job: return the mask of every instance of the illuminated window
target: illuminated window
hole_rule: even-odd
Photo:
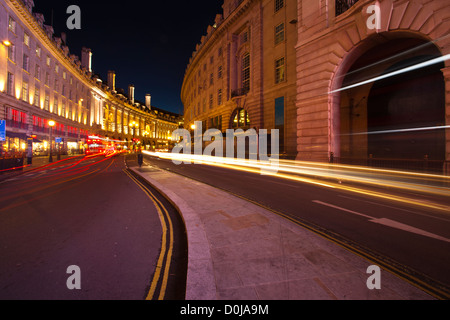
[[[284,27],[284,23],[282,23],[275,27],[275,45],[276,45],[284,41],[285,37]]]
[[[24,81],[22,83],[22,100],[26,102],[30,101],[29,100],[29,89],[28,82]]]
[[[41,56],[41,50],[40,46],[37,46],[36,49],[36,56],[40,58]]]
[[[9,30],[13,32],[14,33],[16,33],[16,24],[15,20],[11,17],[9,17],[9,22],[8,26]]]
[[[45,97],[44,106],[44,110],[49,111],[50,101],[49,97],[47,94]]]
[[[30,36],[26,33],[24,33],[24,44],[29,47],[30,45]]]
[[[284,0],[275,0],[275,12],[277,12],[284,7]]]
[[[47,66],[50,66],[51,62],[51,59],[48,55],[46,58],[46,62]]]
[[[285,63],[284,58],[279,58],[281,59],[276,60],[275,65],[275,83],[278,84],[285,81]]]
[[[35,88],[34,102],[34,106],[39,107],[40,107],[39,102],[40,104],[40,92],[39,88]]]
[[[233,114],[232,120],[233,119],[232,125],[233,129],[242,128],[249,128],[251,123],[250,124],[250,120],[248,112],[244,109],[237,109]]]

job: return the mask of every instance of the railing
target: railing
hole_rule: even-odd
[[[336,17],[342,14],[348,10],[360,0],[337,0],[335,1]]]
[[[7,127],[11,128],[22,129],[27,130],[28,128],[28,124],[26,123],[21,122],[12,120],[7,120],[6,123]]]
[[[231,93],[231,98],[242,96],[246,95],[247,93],[248,95],[249,89],[250,88],[242,88],[234,90]]]

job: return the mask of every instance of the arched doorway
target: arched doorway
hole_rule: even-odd
[[[445,125],[445,81],[441,71],[444,67],[444,63],[436,63],[406,72],[407,68],[441,57],[441,53],[434,44],[417,38],[400,38],[390,39],[380,36],[372,47],[364,52],[351,66],[343,81],[342,88],[348,88],[340,92],[340,154],[342,162],[364,164],[369,159],[380,159],[390,163],[429,159],[429,160],[445,161],[445,129],[436,129]]]
[[[243,108],[237,108],[232,114],[230,120],[230,128],[235,129],[241,129],[246,130],[250,128],[251,127],[251,123],[249,113]]]

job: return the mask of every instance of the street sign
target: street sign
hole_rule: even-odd
[[[62,143],[62,138],[58,137],[59,138],[55,138],[55,143],[58,143],[56,144],[61,143]]]
[[[6,121],[4,120],[0,120],[0,141],[6,141]]]

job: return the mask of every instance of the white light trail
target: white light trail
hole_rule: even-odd
[[[450,60],[450,54],[440,57],[421,63],[412,66],[399,70],[380,76],[361,82],[345,87],[329,92],[329,94],[330,94],[347,90],[353,88],[361,86],[374,82],[381,80],[401,74],[409,72],[420,69],[439,63],[443,62],[447,60]]]

